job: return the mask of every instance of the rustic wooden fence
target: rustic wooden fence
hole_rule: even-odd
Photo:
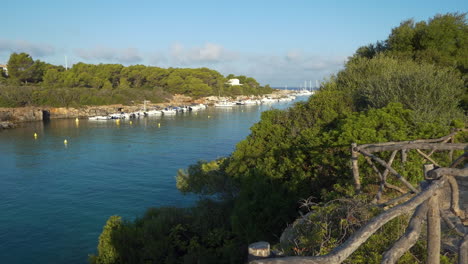
[[[462,197],[460,195],[459,181],[468,182],[468,169],[465,162],[468,157],[468,143],[454,143],[454,138],[458,132],[454,132],[450,135],[437,139],[357,145],[352,143],[351,150],[351,158],[352,170],[356,191],[361,193],[361,180],[359,174],[359,156],[363,156],[374,172],[378,175],[380,182],[379,188],[373,202],[384,206],[388,209],[372,219],[342,244],[326,255],[320,256],[293,256],[274,258],[265,258],[252,261],[251,263],[276,263],[307,263],[311,264],[340,263],[344,261],[381,227],[391,220],[401,215],[413,212],[406,231],[383,255],[382,263],[394,263],[418,241],[424,221],[426,222],[427,232],[427,263],[436,264],[440,263],[441,239],[441,221],[459,237],[458,247],[459,263],[468,264],[468,191],[463,188]],[[414,186],[391,166],[398,152],[402,152],[400,156],[404,164],[409,151],[415,151],[431,164],[424,165],[425,180],[421,182],[419,186]],[[447,151],[451,161],[455,150],[464,150],[463,154],[454,160],[450,167],[440,167],[436,160],[431,156],[437,151]],[[381,202],[382,196],[386,188],[398,191],[401,195],[389,201]],[[387,178],[392,175],[394,176],[403,184],[403,188],[390,184]],[[378,152],[387,152],[391,151],[390,158],[386,161],[378,156]],[[460,198],[465,201],[464,208],[460,208]],[[381,172],[376,164],[380,165],[385,170]],[[257,249],[261,254],[265,255],[264,251]]]

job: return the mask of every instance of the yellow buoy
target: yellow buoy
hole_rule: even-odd
[[[161,127],[161,125],[162,124],[158,123],[158,127]]]
[[[129,125],[132,125],[132,121],[128,122],[131,124]]]
[[[119,125],[120,123],[120,119],[116,119],[116,124]]]
[[[75,122],[79,122],[79,119],[77,118],[76,117]]]
[[[208,117],[209,118],[210,118],[209,114]]]
[[[37,133],[34,133],[34,137],[36,140],[38,136]]]
[[[69,144],[68,143],[67,139],[65,139],[64,142],[65,145]]]

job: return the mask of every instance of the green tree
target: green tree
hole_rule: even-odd
[[[121,217],[117,216],[111,216],[107,221],[99,238],[98,251],[98,256],[90,256],[90,262],[96,264],[111,264],[118,263],[119,257],[119,253],[116,249],[113,240],[113,236],[116,231],[122,226],[122,222]]]
[[[26,83],[31,80],[33,76],[33,72],[34,68],[33,69],[34,62],[30,55],[25,53],[11,53],[8,63],[8,68],[10,79],[18,81],[22,83]]]
[[[461,97],[464,92],[464,85],[459,73],[454,68],[442,68],[426,63],[418,63],[410,60],[389,58],[382,54],[371,59],[361,58],[349,63],[346,68],[338,74],[336,79],[339,89],[347,93],[354,99],[357,109],[365,109],[370,107],[381,108],[392,102],[400,102],[407,108],[415,111],[415,119],[422,121],[441,122],[448,124],[455,118],[461,118],[461,113],[458,107]]]

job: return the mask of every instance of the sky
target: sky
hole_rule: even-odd
[[[412,19],[416,21],[427,20],[437,14],[468,11],[468,1],[456,0],[435,1],[431,0],[401,0],[387,1],[365,0],[361,1],[269,0],[232,1],[214,0],[171,1],[147,0],[82,0],[78,1],[50,0],[16,0],[1,2],[0,7],[2,22],[0,29],[0,64],[6,63],[12,52],[26,52],[36,59],[57,65],[65,65],[65,56],[69,66],[77,62],[94,63],[119,63],[125,65],[141,64],[166,68],[171,67],[193,68],[206,67],[217,70],[224,75],[233,74],[254,77],[263,85],[269,84],[273,87],[295,87],[312,82],[325,80],[342,68],[348,57],[353,55],[357,48],[387,38],[393,28],[398,26],[403,20]]]

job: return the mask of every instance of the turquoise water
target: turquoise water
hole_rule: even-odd
[[[211,107],[198,113],[187,113],[170,117],[148,118],[117,123],[113,121],[96,121],[80,120],[78,124],[73,120],[54,120],[45,123],[39,122],[28,123],[17,129],[0,131],[0,263],[86,263],[88,254],[96,252],[97,239],[108,216],[119,215],[129,220],[142,214],[147,207],[168,206],[191,206],[198,197],[180,195],[175,186],[175,176],[178,168],[185,168],[199,160],[209,160],[228,155],[235,149],[235,145],[250,133],[249,128],[260,119],[261,112],[271,108],[285,109],[293,103],[279,103],[271,105],[235,107],[231,109],[218,109]],[[33,134],[38,133],[38,138],[34,139]],[[66,138],[69,144],[64,144]]]

